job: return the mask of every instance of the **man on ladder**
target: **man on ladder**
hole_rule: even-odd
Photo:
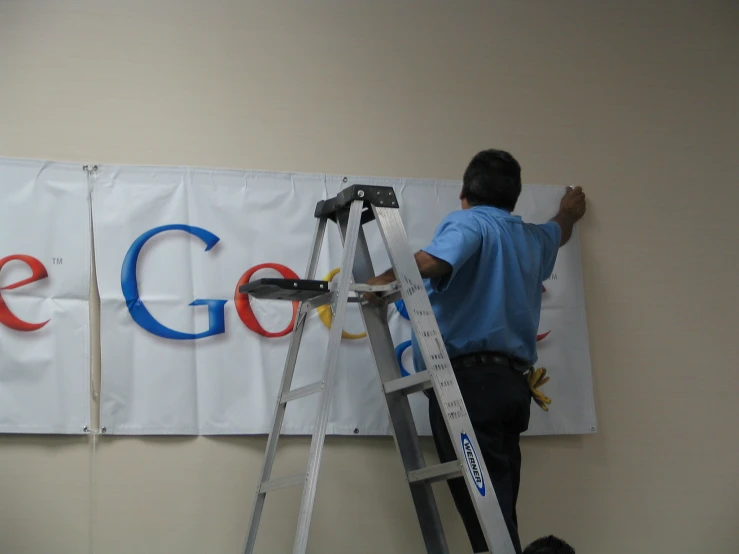
[[[465,171],[460,197],[462,209],[451,213],[441,222],[430,245],[414,255],[436,318],[505,520],[517,553],[521,553],[516,511],[521,462],[519,435],[528,429],[532,393],[526,375],[537,361],[536,342],[541,306],[542,282],[552,274],[559,248],[568,242],[575,224],[586,212],[585,196],[580,187],[568,189],[561,201],[559,212],[550,222],[542,225],[530,224],[511,214],[522,190],[520,164],[508,153],[497,149],[478,152]],[[464,479],[460,477],[447,482],[475,553],[489,551]],[[436,396],[430,390],[429,417],[437,452],[442,463],[457,459]],[[397,280],[392,269],[369,280],[368,285],[385,285]],[[415,334],[412,338],[416,372],[426,369]],[[380,302],[380,298],[368,292],[367,301]]]

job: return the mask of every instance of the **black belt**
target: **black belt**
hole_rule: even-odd
[[[459,370],[471,367],[483,365],[497,365],[506,366],[524,373],[531,369],[531,364],[527,363],[521,359],[497,352],[478,352],[456,357],[450,360],[454,370]]]

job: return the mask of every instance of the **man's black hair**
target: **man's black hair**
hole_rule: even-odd
[[[574,548],[561,539],[551,535],[540,538],[528,545],[522,554],[575,554]]]
[[[466,200],[470,206],[487,205],[499,208],[510,212],[514,209],[522,188],[521,179],[521,169],[519,163],[510,153],[501,150],[489,149],[477,153],[467,166],[463,179],[463,185],[460,198]]]

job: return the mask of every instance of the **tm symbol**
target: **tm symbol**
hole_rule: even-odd
[[[62,265],[63,263],[63,259],[54,257],[53,259],[52,257],[52,264],[55,265]]]

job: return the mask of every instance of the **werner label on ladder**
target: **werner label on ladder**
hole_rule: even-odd
[[[520,471],[519,435],[527,426],[531,396],[525,375],[535,361],[535,355],[513,357],[530,345],[524,340],[516,353],[488,346],[496,341],[493,317],[500,317],[510,296],[505,285],[515,294],[530,286],[525,277],[511,287],[499,270],[502,261],[519,264],[518,271],[539,287],[553,266],[557,248],[567,240],[574,224],[584,211],[584,197],[580,191],[568,191],[558,215],[548,224],[534,227],[509,214],[521,190],[519,164],[505,152],[487,150],[475,156],[467,170],[461,196],[463,210],[449,215],[441,225],[429,247],[413,255],[399,214],[397,197],[391,187],[352,185],[330,200],[318,202],[315,212],[317,224],[305,280],[263,279],[244,285],[239,291],[255,297],[301,302],[288,354],[253,509],[245,553],[254,552],[258,527],[267,493],[287,486],[303,486],[293,553],[306,551],[347,303],[358,301],[384,393],[395,440],[404,468],[428,553],[449,553],[431,485],[436,481],[447,480],[466,527],[474,552],[521,553],[514,508],[519,476],[509,483],[499,477]],[[298,475],[272,479],[271,474],[287,402],[313,393],[321,396],[306,471]],[[330,303],[334,316],[330,330],[324,372],[321,382],[290,389],[308,310]],[[386,318],[385,305],[399,296],[404,300],[413,329],[414,361],[418,372],[402,378]],[[338,224],[344,247],[337,286],[313,279],[328,220]],[[433,434],[441,464],[426,466],[406,395],[421,391],[427,393]],[[393,268],[377,277],[374,271],[362,226],[375,220]],[[503,336],[529,333],[534,350],[539,310],[530,322],[513,320]],[[453,331],[469,334],[469,339],[484,347],[478,351],[462,351]],[[457,314],[461,321],[443,321],[443,334],[434,311]],[[485,463],[495,463],[497,491]],[[498,429],[499,420],[513,421],[514,430]],[[497,264],[484,257],[498,255]],[[448,347],[455,349],[451,361]]]

